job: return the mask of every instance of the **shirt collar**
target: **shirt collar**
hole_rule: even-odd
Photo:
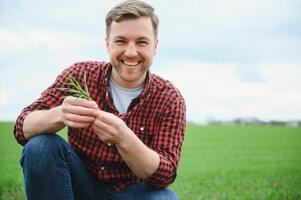
[[[148,72],[147,72],[144,86],[144,90],[142,92],[140,96],[141,101],[142,100],[146,98],[147,98],[150,93],[152,83],[153,79],[152,74],[149,69]],[[108,89],[109,84],[109,80],[112,69],[112,64],[110,63],[106,63],[105,65],[104,72],[102,74],[101,80],[102,86],[104,86]]]
[[[152,80],[153,78],[151,73],[149,69],[148,72],[147,71],[145,82],[144,89],[141,94],[140,97],[141,100],[145,99],[146,98],[147,98],[150,93],[152,82]]]

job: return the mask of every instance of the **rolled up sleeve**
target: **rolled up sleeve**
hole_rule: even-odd
[[[154,189],[163,189],[167,187],[172,183],[173,183],[177,175],[177,170],[179,163],[181,155],[181,151],[185,133],[186,129],[186,112],[185,103],[183,98],[174,98],[172,102],[168,107],[161,121],[159,130],[157,134],[153,138],[152,145],[152,149],[158,153],[160,158],[160,162],[158,167],[156,171],[144,181],[147,186]]]
[[[22,110],[16,121],[14,128],[14,135],[18,143],[22,145],[25,145],[27,141],[25,137],[24,136],[23,127],[24,121],[28,114],[29,114],[34,111],[39,110],[48,110],[57,106],[61,104],[63,100],[64,99],[60,97],[66,96],[63,92],[58,90],[58,88],[62,87],[66,87],[66,85],[65,84],[68,78],[67,74],[71,74],[72,76],[76,70],[78,69],[73,66],[71,66],[65,70],[58,76],[53,84],[44,91],[42,93],[40,97],[31,104]]]

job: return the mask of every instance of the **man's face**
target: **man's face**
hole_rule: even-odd
[[[106,39],[106,43],[111,62],[113,66],[112,75],[113,80],[122,87],[127,88],[134,88],[140,86],[144,82],[147,71],[150,67],[157,48],[157,40],[155,36],[151,20],[149,17],[140,17],[136,19],[125,20],[118,23],[112,22],[110,31],[109,35]]]

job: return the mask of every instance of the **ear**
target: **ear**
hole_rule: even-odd
[[[155,40],[154,51],[154,55],[156,55],[157,48],[158,46],[158,41],[159,43],[158,39]]]
[[[107,37],[105,37],[105,41],[107,50],[109,53],[109,38]]]

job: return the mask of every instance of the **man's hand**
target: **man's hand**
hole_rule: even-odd
[[[99,110],[96,113],[94,122],[92,125],[93,130],[97,135],[99,139],[108,144],[113,143],[116,147],[119,153],[123,159],[127,164],[134,174],[138,177],[144,179],[154,173],[158,167],[160,162],[160,158],[158,154],[154,151],[146,146],[135,134],[126,124],[123,120],[113,114]]]
[[[95,114],[98,109],[98,108],[97,104],[93,101],[89,101],[81,98],[71,97],[73,96],[67,96],[64,100],[61,106],[61,121],[67,126],[74,128],[85,128],[87,127],[94,122],[95,118]]]
[[[32,112],[28,114],[24,120],[23,126],[24,138],[29,139],[35,135],[45,133],[51,133],[56,132],[67,126],[75,128],[83,128],[87,127],[93,123],[95,118],[95,114],[99,108],[95,102],[86,100],[79,98],[69,96],[66,97],[61,105],[48,110],[37,110]]]
[[[96,113],[95,120],[92,126],[92,127],[94,131],[97,135],[99,139],[103,141],[105,143],[112,143],[117,144],[121,143],[123,137],[129,130],[129,129],[122,119],[121,119],[113,114],[99,110]]]

